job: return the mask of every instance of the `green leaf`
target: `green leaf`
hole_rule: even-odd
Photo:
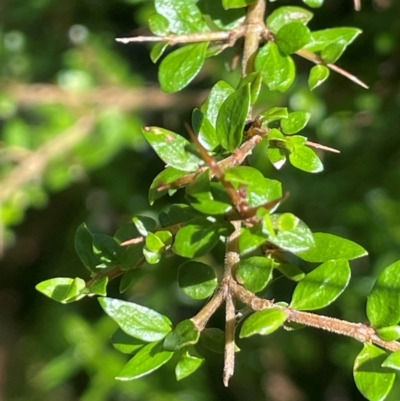
[[[388,356],[381,365],[383,367],[390,368],[396,370],[396,371],[400,371],[400,351],[396,351]]]
[[[154,35],[162,36],[168,34],[169,30],[169,23],[167,19],[163,16],[157,13],[154,13],[150,15],[148,19],[149,27],[151,31]]]
[[[156,12],[166,18],[169,24],[169,31],[176,34],[184,34],[210,31],[202,15],[195,2],[184,0],[156,0],[155,3]]]
[[[376,328],[386,327],[396,325],[400,322],[400,261],[397,261],[384,269],[380,274],[370,294],[367,299],[367,315],[371,325]]]
[[[150,217],[146,216],[136,216],[132,218],[132,220],[138,231],[142,236],[147,236],[148,234],[156,229],[157,225],[156,221]]]
[[[128,335],[122,329],[118,328],[111,338],[111,342],[115,349],[123,353],[128,354],[132,354],[136,352],[144,346],[148,344],[147,342],[138,339]]]
[[[304,171],[311,173],[317,173],[323,171],[323,165],[321,161],[315,152],[310,148],[306,146],[297,146],[289,155],[289,160],[292,165],[297,168]]]
[[[204,358],[197,357],[190,355],[187,351],[186,353],[182,355],[181,359],[178,362],[175,369],[175,373],[177,381],[179,381],[187,377],[192,374],[203,364],[204,360]]]
[[[210,121],[200,109],[194,109],[192,115],[192,124],[194,132],[198,134],[198,138],[201,143],[206,149],[211,151],[215,149],[219,144],[215,129]]]
[[[321,52],[321,56],[322,60],[326,63],[335,63],[341,56],[345,50],[347,46],[347,42],[345,41],[338,41],[328,44]]]
[[[174,353],[173,352],[164,350],[162,346],[162,342],[153,342],[141,348],[131,360],[126,363],[116,378],[118,380],[124,381],[136,379],[153,372],[170,360]]]
[[[239,283],[243,285],[245,288],[254,293],[262,291],[265,288],[272,277],[272,271],[273,263],[272,259],[258,256],[254,256],[240,261],[240,264],[236,271],[236,277]]]
[[[188,152],[186,149],[190,144],[185,138],[171,131],[157,127],[146,127],[142,131],[146,139],[161,159],[166,163],[178,170],[189,172],[196,171],[203,162],[203,161],[193,154]]]
[[[219,1],[199,0],[197,4],[201,11],[212,19],[212,21],[219,29],[224,30],[231,30],[239,27],[244,22],[246,13],[244,9],[232,9],[228,10],[224,9],[221,2]]]
[[[171,193],[176,191],[176,189],[165,189],[159,190],[159,188],[163,186],[171,183],[176,181],[181,178],[188,174],[184,171],[178,170],[172,167],[167,167],[156,176],[153,181],[150,187],[149,192],[149,197],[148,195],[150,205],[154,204],[154,201],[164,196],[167,192]]]
[[[92,271],[96,271],[96,267],[99,263],[99,258],[94,254],[93,249],[93,235],[90,231],[85,223],[82,223],[78,228],[75,235],[75,249],[78,255],[82,262],[88,270]]]
[[[281,127],[283,131],[286,135],[291,135],[296,133],[302,130],[307,124],[311,116],[311,114],[307,112],[303,111],[297,111],[289,113],[288,118],[281,120]]]
[[[224,353],[225,337],[225,333],[221,329],[215,328],[205,328],[201,333],[200,339],[204,347],[216,353],[222,354]]]
[[[344,42],[348,45],[353,42],[356,37],[362,32],[359,28],[345,27],[339,27],[337,28],[333,28],[317,31],[311,33],[312,40],[305,48],[313,52],[322,51],[324,48],[332,43]]]
[[[323,262],[333,259],[344,259],[351,260],[365,256],[368,254],[366,250],[359,245],[347,239],[328,233],[313,233],[315,244],[311,249],[305,251],[295,252],[297,256],[306,261],[314,263]]]
[[[289,279],[297,282],[301,280],[305,277],[305,273],[300,269],[297,266],[289,264],[283,263],[279,263],[274,266],[274,268],[276,268]]]
[[[248,85],[250,86],[250,104],[253,105],[257,100],[258,99],[261,88],[262,80],[262,75],[258,72],[253,72],[243,77],[239,83],[238,88],[239,89]]]
[[[273,147],[268,147],[267,152],[267,156],[269,160],[277,170],[278,170],[283,167],[286,161],[286,155],[282,149]]]
[[[112,237],[107,235],[101,234],[93,234],[93,252],[97,257],[99,261],[96,267],[102,269],[115,267],[121,263],[121,257],[123,250],[120,246],[118,242]]]
[[[165,247],[165,245],[161,239],[157,235],[150,232],[149,232],[147,236],[146,237],[146,245],[147,249],[153,252],[158,252],[162,251]]]
[[[132,270],[126,270],[123,274],[120,281],[119,290],[121,294],[128,290],[137,278],[138,270],[134,269],[130,269]]]
[[[297,216],[292,215],[294,220],[293,229],[287,230],[280,230],[276,236],[269,236],[268,241],[274,244],[284,250],[294,253],[304,250],[309,249],[314,246],[314,242],[313,235],[311,231],[305,223],[296,217]],[[281,214],[275,214],[271,216],[273,223],[275,227],[279,227],[280,219]]]
[[[379,337],[385,341],[395,341],[399,339],[400,337],[400,326],[396,325],[392,326],[386,327],[376,329],[376,333]]]
[[[191,258],[200,256],[208,252],[216,245],[221,235],[228,236],[232,231],[232,225],[229,223],[223,223],[217,224],[204,218],[198,218],[193,220],[179,230],[175,238],[175,241],[173,247],[173,251],[177,254],[184,257]]]
[[[212,295],[217,286],[217,277],[214,268],[203,263],[195,261],[188,261],[180,266],[178,272],[178,284],[182,291],[188,296],[194,299],[205,299]]]
[[[388,354],[383,350],[370,343],[365,343],[362,350],[356,358],[354,365],[354,379],[357,387],[361,394],[370,401],[383,401],[389,393],[394,383],[395,377],[395,373],[386,368],[382,367],[382,365]]]
[[[232,152],[241,144],[243,137],[243,131],[250,106],[250,88],[248,84],[233,93],[227,97],[220,108],[216,123],[216,133],[218,140],[222,147]]]
[[[268,233],[264,233],[260,225],[255,225],[252,227],[242,227],[239,239],[239,251],[242,256],[256,249],[267,241],[268,237]]]
[[[314,8],[318,8],[322,6],[324,2],[324,0],[304,0],[302,1],[310,7]]]
[[[215,129],[216,126],[217,118],[221,107],[224,102],[228,96],[235,92],[235,91],[231,85],[224,81],[218,81],[212,88],[208,97],[201,107],[201,110],[212,124]]]
[[[288,316],[283,310],[276,308],[271,308],[258,311],[250,315],[244,322],[241,328],[239,337],[242,338],[249,337],[256,334],[265,335],[270,334],[280,328],[284,323],[287,320]]]
[[[76,301],[82,298],[86,295],[81,293],[85,288],[85,281],[80,278],[67,278],[62,277],[58,278],[55,278],[43,281],[36,285],[35,289],[55,301],[63,303],[68,303]]]
[[[255,2],[257,0],[222,0],[222,4],[225,10],[226,9],[227,10],[233,8],[240,8],[245,7]]]
[[[313,90],[319,86],[329,77],[330,73],[330,72],[329,68],[321,64],[320,64],[311,68],[309,75],[308,81],[308,85],[311,91],[312,90]]]
[[[262,73],[263,77],[263,82],[265,83],[269,90],[274,91],[284,92],[290,88],[295,78],[295,65],[291,57],[281,52],[278,47],[274,42],[270,41],[262,47],[258,52],[255,61],[255,70]]]
[[[286,6],[275,9],[269,16],[266,21],[268,29],[275,33],[276,33],[285,25],[294,22],[300,22],[305,25],[312,19],[313,13],[301,7],[293,6]]]
[[[263,125],[275,121],[279,121],[279,120],[288,118],[289,115],[288,110],[286,107],[274,107],[269,109],[261,114]]]
[[[301,22],[292,22],[281,27],[276,34],[275,39],[278,46],[281,51],[286,54],[291,54],[302,48],[311,41],[311,34],[309,29]]]
[[[108,277],[102,277],[93,281],[91,285],[88,288],[88,295],[94,295],[105,296],[107,295],[107,291]]]
[[[159,67],[158,76],[161,88],[164,92],[169,93],[177,92],[187,86],[195,77],[201,69],[204,63],[209,42],[203,42],[195,44],[186,45],[168,54],[162,61]]]
[[[327,261],[306,275],[297,285],[294,291],[290,307],[299,310],[311,310],[320,309],[327,306],[337,299],[347,286],[351,277],[351,273],[348,261],[344,259],[339,259]]]
[[[111,298],[99,298],[99,302],[104,310],[120,327],[124,331],[131,336],[144,341],[149,342],[161,340],[171,331],[172,322],[165,316],[153,310],[134,303]]]
[[[186,346],[197,343],[200,337],[200,333],[193,322],[194,321],[187,319],[189,320],[184,320],[178,323],[174,330],[172,331],[165,337],[163,345],[164,349],[171,351],[176,351]]]
[[[166,49],[169,45],[169,43],[167,42],[159,42],[161,43],[157,43],[152,49],[150,53],[150,57],[153,63],[156,63],[161,57]]]

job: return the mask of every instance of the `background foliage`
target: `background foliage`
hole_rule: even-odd
[[[182,131],[182,121],[190,121],[190,110],[201,103],[205,89],[221,78],[236,84],[239,75],[225,72],[223,60],[211,59],[186,92],[165,96],[158,89],[156,68],[148,58],[148,46],[115,44],[114,37],[138,33],[135,27],[146,25],[152,5],[135,1],[77,2],[16,0],[2,3],[0,66],[1,70],[0,103],[1,147],[0,182],[2,258],[0,348],[0,397],[11,400],[34,399],[48,400],[181,399],[266,399],[274,401],[307,400],[362,400],[354,386],[351,374],[352,363],[361,346],[350,340],[310,329],[246,341],[247,351],[237,356],[237,372],[228,390],[222,387],[220,376],[222,358],[210,355],[211,360],[196,375],[181,382],[174,381],[168,367],[146,378],[128,383],[115,382],[114,378],[126,360],[109,346],[109,338],[117,325],[103,316],[94,299],[66,306],[50,302],[33,290],[36,283],[49,277],[78,275],[83,270],[73,248],[73,236],[79,224],[85,220],[92,230],[110,233],[133,214],[150,213],[147,198],[148,187],[163,165],[145,143],[139,130],[143,124],[164,126],[174,131]],[[396,127],[400,95],[398,87],[399,74],[400,4],[389,0],[364,1],[362,12],[354,13],[351,1],[332,0],[316,12],[311,24],[312,29],[341,25],[357,26],[364,31],[342,57],[340,65],[359,76],[372,87],[367,91],[334,74],[322,87],[310,93],[307,88],[308,63],[300,62],[300,77],[288,93],[265,95],[264,105],[289,104],[292,109],[308,109],[313,114],[306,133],[309,139],[342,149],[340,155],[324,154],[325,172],[310,176],[288,166],[279,172],[279,178],[292,194],[284,206],[303,220],[315,231],[322,230],[353,239],[369,251],[370,257],[352,263],[353,276],[349,288],[326,313],[353,321],[365,321],[365,299],[380,269],[399,258],[400,228],[399,198],[400,161]],[[130,290],[139,304],[145,298],[147,305],[179,320],[192,316],[198,305],[178,296],[175,284],[175,259],[161,269],[153,268],[140,272],[136,285]],[[255,153],[256,164],[270,175],[276,174],[267,161]],[[280,289],[283,300],[288,289],[286,282]],[[164,205],[163,198],[154,205],[160,211]],[[289,3],[281,0],[270,7]]]

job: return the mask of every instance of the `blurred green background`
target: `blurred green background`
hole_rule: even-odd
[[[232,52],[208,61],[199,76],[182,94],[164,95],[157,86],[157,70],[148,57],[149,45],[117,45],[114,37],[144,34],[148,15],[153,11],[151,1],[125,0],[3,0],[0,4],[0,223],[0,400],[20,401],[27,400],[61,401],[150,400],[198,401],[207,400],[329,401],[363,400],[353,384],[351,368],[361,346],[352,340],[310,329],[293,332],[281,331],[268,337],[238,342],[242,350],[237,356],[236,374],[227,390],[222,385],[222,356],[200,349],[209,361],[194,376],[177,383],[174,379],[173,367],[167,366],[146,378],[124,383],[114,381],[114,377],[128,358],[110,347],[109,338],[117,326],[101,312],[96,299],[88,299],[69,305],[56,304],[33,289],[38,282],[53,277],[64,276],[89,278],[73,249],[74,232],[80,223],[86,220],[91,230],[111,234],[125,221],[139,213],[153,214],[167,206],[169,199],[162,199],[150,210],[147,199],[147,190],[153,178],[164,167],[139,133],[143,125],[159,125],[184,134],[183,121],[190,121],[191,110],[200,105],[208,88],[220,78],[235,83],[239,74],[226,71]],[[400,3],[394,0],[363,0],[362,11],[355,13],[352,0],[327,0],[323,8],[316,10],[311,29],[339,26],[357,26],[364,32],[346,52],[338,64],[370,84],[368,92],[334,73],[322,87],[311,93],[307,89],[308,62],[296,59],[299,75],[294,87],[286,94],[264,94],[259,109],[289,104],[291,109],[311,109],[312,119],[306,134],[310,140],[341,149],[341,155],[322,154],[326,172],[311,176],[286,165],[281,172],[274,171],[260,151],[252,155],[253,162],[267,174],[282,180],[291,197],[281,208],[295,213],[314,230],[335,233],[361,243],[371,255],[353,264],[353,278],[348,290],[323,313],[365,323],[365,300],[376,276],[382,268],[400,257]],[[190,302],[179,294],[175,281],[178,260],[171,258],[159,267],[147,267],[138,272],[135,284],[125,297],[169,315],[175,323],[196,313],[201,304]],[[293,285],[278,282],[269,294],[277,300],[289,300]],[[284,4],[302,5],[300,1],[278,1],[270,4],[270,10]],[[118,283],[112,283],[109,295],[118,298]],[[214,327],[223,324],[221,313],[210,322]],[[212,257],[221,257],[221,248]]]

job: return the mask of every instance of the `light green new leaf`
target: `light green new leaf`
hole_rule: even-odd
[[[133,303],[111,298],[99,298],[99,303],[107,314],[118,324],[121,329],[131,336],[144,341],[149,342],[157,341],[163,339],[171,330],[172,323],[166,316],[162,315],[155,311],[146,307]]]
[[[128,335],[122,329],[118,328],[116,332],[111,336],[111,342],[115,349],[123,353],[128,354],[132,354],[136,352],[144,346],[148,344],[147,342],[138,339]]]
[[[257,100],[261,89],[262,79],[262,75],[258,72],[252,72],[241,79],[237,89],[239,89],[248,85],[250,86],[250,96],[251,100],[250,102],[252,106]]]
[[[313,310],[320,309],[327,306],[337,299],[347,286],[351,277],[351,273],[348,261],[344,259],[331,260],[324,263],[306,275],[297,285],[294,291],[290,307],[299,310]]]
[[[322,60],[326,63],[334,63],[338,60],[345,50],[347,46],[347,42],[342,40],[341,42],[340,40],[327,45],[321,52],[321,56]]]
[[[400,350],[389,355],[384,361],[381,366],[384,367],[393,369],[397,371],[400,371]]]
[[[216,133],[218,140],[222,147],[232,152],[236,150],[241,144],[243,137],[243,131],[250,106],[250,89],[249,85],[247,85],[237,90],[226,98],[219,111],[216,123]]]
[[[333,259],[342,259],[352,260],[367,255],[367,251],[359,245],[347,239],[328,233],[313,233],[315,246],[306,251],[296,252],[296,255],[305,261],[314,263],[327,261]]]
[[[156,221],[152,218],[148,216],[136,216],[132,218],[133,223],[138,231],[142,236],[147,236],[149,232],[155,231],[157,225]]]
[[[269,109],[261,114],[262,120],[263,125],[275,121],[279,121],[279,120],[288,118],[289,115],[288,110],[286,107],[274,107]]]
[[[227,10],[233,8],[242,8],[247,6],[255,2],[257,0],[222,0],[222,4],[225,10],[226,9]]]
[[[348,45],[353,42],[356,37],[362,32],[360,29],[351,27],[339,27],[335,28],[332,28],[311,32],[312,41],[304,47],[313,52],[318,52],[323,50],[324,48],[332,43],[344,42]]]
[[[187,377],[192,374],[203,364],[204,360],[204,358],[193,356],[186,352],[186,353],[182,355],[181,359],[178,362],[175,369],[175,373],[177,381],[179,381]]]
[[[293,281],[297,282],[301,280],[305,277],[305,273],[296,266],[294,265],[284,263],[280,263],[273,267],[277,269],[288,278]]]
[[[259,256],[255,256],[240,261],[240,264],[236,271],[236,277],[239,283],[243,285],[247,290],[254,292],[260,292],[265,288],[272,277],[272,273],[273,263],[272,259],[264,257]]]
[[[208,46],[208,41],[196,44],[186,45],[168,54],[162,61],[159,67],[158,76],[161,88],[164,92],[171,93],[179,91],[188,85],[200,71],[204,63]]]
[[[275,91],[284,92],[290,88],[295,78],[295,65],[291,57],[281,52],[278,47],[274,42],[270,41],[259,50],[255,60],[255,70],[262,73],[263,77],[263,81],[271,91]]]
[[[322,6],[324,2],[324,0],[304,0],[302,1],[310,7],[314,8],[318,8]]]
[[[202,111],[198,109],[194,109],[192,115],[192,126],[195,133],[198,134],[198,138],[200,142],[206,149],[211,151],[215,149],[219,144],[215,129],[211,122],[207,117]]]
[[[169,31],[176,34],[184,34],[210,31],[204,19],[202,14],[194,1],[182,0],[156,0],[155,3],[156,12],[166,18],[169,24]]]
[[[154,13],[149,16],[148,21],[149,27],[151,31],[154,35],[161,36],[165,35],[169,33],[169,23],[167,19],[163,16],[157,13]],[[162,44],[163,43],[158,43],[158,45]]]
[[[315,88],[319,86],[329,77],[330,73],[330,69],[327,67],[321,64],[320,64],[311,68],[309,75],[308,81],[308,85],[310,89],[310,90],[314,90]]]
[[[376,328],[379,328],[391,326],[398,324],[400,320],[400,261],[397,261],[384,269],[379,276],[367,300],[367,315],[371,325]]]
[[[248,337],[256,334],[265,335],[270,334],[275,331],[282,326],[289,316],[282,310],[277,308],[273,308],[271,309],[265,309],[254,313],[249,316],[244,322],[241,328],[240,333],[240,338]]]
[[[392,326],[386,327],[376,329],[376,333],[379,337],[385,341],[395,341],[399,339],[400,337],[400,326],[396,325]]]
[[[40,292],[55,301],[63,303],[69,303],[83,298],[86,294],[81,292],[85,289],[85,281],[80,278],[70,278],[60,277],[46,280],[37,284],[35,288]]]
[[[288,118],[281,120],[281,127],[283,131],[286,135],[291,135],[296,133],[302,130],[307,124],[311,116],[311,114],[307,112],[303,111],[297,111],[289,113]]]
[[[169,333],[165,338],[163,344],[164,349],[171,351],[176,351],[186,346],[197,343],[200,336],[200,333],[193,322],[194,321],[187,319],[189,320],[184,320],[178,323],[174,330]]]
[[[153,342],[145,346],[138,351],[133,358],[126,363],[116,378],[117,380],[126,381],[136,379],[151,373],[159,368],[171,359],[174,353],[163,349],[162,342],[158,341],[159,342]]]
[[[268,17],[266,21],[267,28],[276,34],[284,25],[294,22],[300,22],[305,25],[312,19],[313,13],[301,7],[295,6],[283,6],[273,11]]]
[[[267,152],[267,156],[269,160],[277,170],[278,170],[282,168],[286,161],[286,155],[284,151],[280,148],[270,147],[268,147]]]
[[[217,286],[217,276],[215,270],[210,266],[200,262],[194,261],[190,261],[181,265],[178,270],[178,283],[181,290],[188,296],[194,299],[204,299],[210,296],[215,290]]]
[[[161,57],[166,49],[169,45],[169,43],[167,42],[159,42],[153,47],[150,53],[150,57],[153,63],[156,63]]]
[[[370,343],[365,343],[361,351],[356,358],[353,372],[356,385],[361,394],[370,401],[383,401],[389,393],[394,383],[395,377],[395,373],[389,369],[382,367],[382,364],[385,360],[388,354],[383,350]]]
[[[309,29],[301,22],[292,22],[283,26],[278,31],[275,36],[275,40],[279,48],[283,53],[287,54],[291,54],[302,48],[311,41],[311,34]]]
[[[171,131],[158,127],[145,127],[142,131],[146,139],[161,159],[169,165],[178,170],[189,172],[196,171],[203,161],[185,149],[191,144],[183,137]]]
[[[239,239],[239,251],[242,256],[258,248],[258,247],[266,242],[268,238],[268,234],[264,233],[260,225],[255,225],[252,227],[242,227]]]
[[[107,291],[108,277],[100,277],[102,278],[95,279],[92,283],[88,288],[88,295],[94,295],[105,296],[107,295]]]
[[[297,146],[289,155],[289,160],[292,165],[297,168],[304,171],[311,173],[317,173],[323,171],[323,165],[321,161],[315,152],[310,148],[306,146]]]

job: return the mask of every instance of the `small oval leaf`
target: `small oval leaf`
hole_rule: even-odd
[[[172,351],[176,351],[188,345],[197,343],[200,336],[200,334],[193,321],[188,319],[183,321],[179,322],[173,331],[172,331],[165,337],[163,345],[164,349]]]
[[[282,326],[289,316],[282,310],[277,308],[271,308],[258,311],[250,315],[244,322],[240,331],[240,338],[245,338],[257,334],[263,335],[267,335],[273,332]]]

